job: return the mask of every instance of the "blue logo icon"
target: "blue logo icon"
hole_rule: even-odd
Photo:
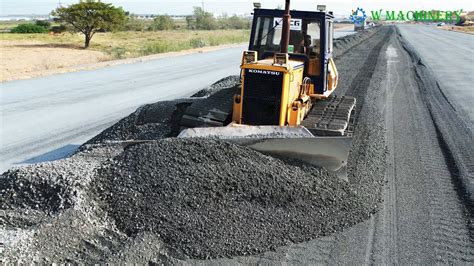
[[[362,23],[366,20],[367,16],[364,10],[363,9],[358,7],[355,11],[353,11],[350,17],[351,21],[355,23]]]

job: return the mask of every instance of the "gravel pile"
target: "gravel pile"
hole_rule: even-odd
[[[221,90],[226,88],[230,88],[240,84],[240,76],[236,75],[232,76],[229,76],[222,79],[216,82],[207,88],[205,88],[199,91],[190,97],[207,97]]]
[[[56,169],[44,168],[39,168],[37,173],[33,173],[27,169],[14,170],[4,173],[0,179],[0,191],[2,191],[2,200],[0,203],[0,209],[29,208],[46,212],[56,212],[60,210],[68,208],[72,206],[72,193],[71,188],[61,180],[62,175],[57,173]],[[47,173],[43,171],[47,169]]]
[[[334,49],[334,57],[337,58],[344,54],[345,53],[352,48],[356,46],[365,40],[373,36],[382,27],[374,27],[376,28],[371,28],[359,33],[350,35],[347,35],[341,38],[335,39],[333,43]]]
[[[54,215],[63,210],[74,207],[80,202],[87,201],[88,199],[84,192],[95,175],[94,169],[101,165],[106,159],[117,155],[123,148],[119,145],[110,145],[92,149],[88,149],[72,157],[64,159],[60,161],[49,162],[26,166],[8,171],[0,175],[0,190],[1,194],[0,209],[12,214],[11,219],[3,217],[6,224],[18,226],[35,224],[35,219],[27,220],[20,215],[14,214],[13,210],[27,210],[26,214],[30,213],[35,215],[36,219],[39,215],[48,216]]]
[[[357,196],[345,182],[323,170],[307,166],[290,165],[282,161],[240,146],[220,141],[204,140],[165,139],[160,141],[132,146],[100,170],[96,193],[102,200],[109,215],[114,218],[119,229],[132,236],[145,231],[150,231],[160,236],[166,245],[180,258],[210,258],[252,254],[274,249],[285,244],[300,242],[341,230],[366,218],[369,210],[361,209]]]
[[[27,166],[8,171],[0,175],[0,190],[1,194],[0,213],[0,261],[7,264],[17,262],[30,263],[34,261],[42,263],[64,262],[98,263],[111,255],[111,251],[127,239],[125,235],[113,227],[109,222],[103,212],[88,194],[91,181],[96,178],[96,169],[108,159],[118,155],[124,148],[120,145],[108,145],[86,149],[72,157],[57,161]]]
[[[147,140],[160,139],[168,136],[172,134],[173,130],[172,124],[173,120],[173,114],[179,111],[179,106],[190,104],[183,100],[177,100],[175,101],[170,101],[158,102],[153,104],[145,105],[139,108],[133,113],[102,132],[84,144],[83,147],[92,144],[98,144],[113,141],[130,140],[134,140],[138,139],[143,140]]]
[[[193,103],[200,106],[205,105],[210,105],[214,102],[217,103],[222,102],[222,93],[226,96],[231,95],[229,98],[232,104],[232,93],[226,91],[230,90],[240,83],[240,76],[229,76],[218,81],[207,88],[201,90],[196,93],[190,98],[159,102],[152,104],[145,105],[137,109],[136,111],[105,130],[84,144],[79,151],[91,144],[96,144],[105,143],[113,141],[132,140],[155,140],[167,137],[173,137],[178,135],[180,131],[180,124],[181,118],[185,110]]]

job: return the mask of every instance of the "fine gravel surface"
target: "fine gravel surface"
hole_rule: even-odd
[[[131,236],[141,232],[150,231],[160,236],[178,258],[210,258],[261,253],[289,243],[297,243],[340,230],[363,220],[372,212],[371,206],[362,206],[358,197],[346,182],[323,170],[312,167],[292,165],[250,149],[228,143],[209,140],[194,140],[166,139],[160,141],[132,146],[100,170],[96,188],[98,197],[105,202],[105,208],[121,230]]]
[[[459,61],[460,65],[466,66],[461,74],[462,78],[458,78],[457,70],[448,71],[431,57],[428,57],[425,50],[421,50],[419,46],[414,46],[414,35],[420,30],[412,27],[398,27],[397,31],[402,46],[409,56],[414,69],[416,81],[420,89],[423,102],[427,106],[431,119],[433,120],[439,143],[448,161],[450,171],[462,195],[474,205],[474,148],[466,143],[474,143],[472,130],[474,118],[474,111],[472,107],[473,92],[468,89],[473,81],[472,75],[467,73],[474,71],[474,64],[473,59],[466,59],[465,53],[474,53],[474,37],[469,35],[462,39],[457,32],[455,35],[465,51],[446,47],[444,43],[438,44],[439,49],[443,48],[443,57],[449,58],[450,54],[445,51],[452,50],[455,54],[451,60]],[[431,28],[421,27],[431,35],[439,33]],[[439,31],[444,34],[453,32]]]
[[[338,58],[344,54],[357,46],[367,39],[371,37],[380,30],[380,26],[378,26],[362,32],[361,32],[357,34],[349,35],[342,38],[335,39],[333,42],[334,50],[334,58]]]
[[[91,148],[69,158],[63,160],[28,166],[6,172],[0,176],[0,190],[2,194],[2,200],[0,204],[0,226],[1,259],[2,263],[22,262],[26,263],[37,262],[41,263],[64,262],[98,262],[109,256],[113,247],[119,246],[127,240],[126,236],[114,228],[92,198],[87,195],[90,183],[95,177],[95,169],[101,165],[108,158],[116,156],[124,149],[119,145],[109,145],[101,147]]]
[[[351,151],[349,155],[348,168],[349,184],[361,200],[361,204],[376,206],[379,211],[367,220],[343,231],[306,242],[289,244],[278,248],[274,251],[264,253],[253,256],[242,256],[229,259],[220,259],[208,261],[196,260],[188,260],[178,265],[191,265],[198,264],[223,265],[259,264],[268,265],[290,264],[319,265],[360,265],[373,263],[372,247],[373,239],[375,217],[383,210],[385,203],[381,201],[384,195],[383,186],[386,182],[384,175],[387,168],[387,150],[385,146],[385,132],[383,111],[385,104],[385,91],[382,86],[386,76],[386,58],[382,55],[387,43],[387,38],[394,35],[395,31],[388,27],[381,27],[378,32],[361,45],[357,45],[336,59],[336,64],[340,73],[341,73],[337,93],[355,96],[358,100],[357,122]],[[385,237],[384,240],[391,241]]]
[[[382,118],[371,110],[359,116],[349,163],[349,182],[341,181],[326,171],[293,161],[285,161],[264,155],[246,148],[215,140],[183,140],[165,137],[175,135],[177,122],[184,109],[195,101],[207,100],[212,103],[212,96],[234,84],[238,77],[231,77],[185,100],[158,103],[145,106],[82,146],[79,152],[67,159],[25,167],[7,172],[0,176],[0,191],[6,196],[0,205],[1,222],[0,235],[2,262],[55,262],[112,263],[122,262],[180,264],[183,259],[202,259],[257,254],[275,250],[340,231],[369,218],[380,207],[386,151],[383,139]],[[362,49],[367,45],[373,48],[388,32],[383,27],[374,30],[348,44],[347,49]],[[359,68],[345,65],[344,55],[341,51],[339,66],[352,78]],[[351,83],[350,77],[341,84],[341,91],[346,91]],[[367,89],[352,94],[365,98]],[[146,140],[146,143],[135,143],[131,140]],[[369,70],[367,79],[372,78]]]

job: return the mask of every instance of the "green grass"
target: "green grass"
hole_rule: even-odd
[[[250,30],[225,30],[203,31],[179,30],[172,30],[174,31],[135,32],[97,33],[93,38],[89,49],[106,53],[115,59],[137,57],[147,55],[177,51],[208,46],[213,46],[236,43],[248,42]],[[59,35],[41,34],[23,34],[1,33],[0,40],[21,41],[32,41],[44,43],[50,46],[67,47],[78,49],[82,49],[83,43],[83,36],[79,34],[64,33]]]
[[[5,22],[0,22],[0,32],[8,32],[13,28],[21,24],[21,22],[13,21],[3,21]],[[24,23],[26,23],[25,21]]]

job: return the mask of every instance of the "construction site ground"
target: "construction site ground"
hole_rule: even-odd
[[[384,26],[335,41],[336,63],[340,76],[337,94],[357,97],[354,139],[348,162],[348,182],[341,180],[328,171],[299,162],[274,158],[237,145],[215,140],[185,140],[173,138],[179,131],[179,120],[185,108],[194,102],[220,102],[221,95],[230,94],[239,81],[238,76],[230,76],[188,98],[145,105],[87,142],[73,155],[65,159],[12,169],[2,174],[0,180],[1,257],[3,262],[15,261],[104,263],[125,262],[183,265],[198,264],[352,264],[474,264],[472,185],[473,177],[472,120],[467,106],[446,91],[441,75],[410,37],[413,25],[401,26]],[[126,140],[149,140],[144,143],[122,142]],[[472,38],[468,48],[470,54],[474,50]]]

